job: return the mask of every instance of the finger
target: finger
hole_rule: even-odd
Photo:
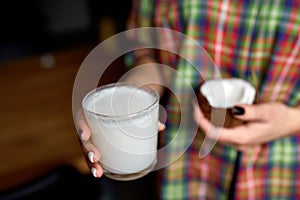
[[[244,104],[242,105],[236,105],[232,110],[232,112],[235,117],[244,121],[263,121],[267,120],[270,116],[268,116],[269,111],[268,107],[264,104],[260,104],[248,105]]]
[[[240,126],[228,129],[226,128],[221,127],[217,127],[211,124],[209,120],[205,117],[198,105],[194,104],[194,118],[199,127],[205,132],[207,137],[212,140],[222,142],[220,143],[231,145],[235,145],[240,144],[238,143],[245,140],[241,140],[241,136],[240,134],[245,132],[244,127]]]
[[[244,152],[245,150],[246,152],[249,147],[247,145],[243,145],[239,144],[240,140],[238,136],[239,133],[241,128],[225,129],[227,128],[217,127],[213,126],[207,118],[206,118],[197,104],[195,104],[194,107],[194,118],[196,122],[199,126],[206,134],[206,136],[210,139],[210,143],[212,141],[218,142],[217,141],[221,143],[232,147],[238,150]]]
[[[85,142],[82,143],[83,149],[85,155],[85,159],[87,164],[90,169],[91,172],[94,177],[98,178],[102,176],[103,174],[103,170],[101,166],[98,161],[100,160],[100,155],[93,145],[90,143],[85,141]]]
[[[159,121],[158,122],[158,131],[162,131],[165,130],[166,127],[165,124],[164,124]]]
[[[94,163],[90,168],[92,174],[95,178],[99,178],[102,177],[103,173],[103,169],[100,165],[99,163]]]
[[[96,158],[94,156],[92,151],[87,151],[87,150],[83,148],[85,152],[85,159],[88,166],[92,175],[97,178],[101,177],[103,174],[103,169]],[[92,162],[91,163],[91,158],[94,161]]]
[[[89,141],[82,141],[82,144],[84,152],[87,157],[89,162],[91,163],[95,163],[99,161],[101,156],[99,151],[97,149],[92,143],[91,140],[87,140]]]
[[[230,146],[234,148],[239,151],[244,152],[248,150],[251,145],[249,145],[246,143],[244,144],[241,139],[237,139],[239,138],[233,135],[236,133],[230,134],[228,134],[226,130],[223,129],[221,133],[221,131],[213,134],[211,132],[207,134],[208,139],[209,138],[213,138],[215,141],[225,145]]]
[[[98,178],[102,176],[104,172],[104,171],[100,164],[98,163],[100,162],[97,162],[93,163],[89,162],[88,158],[86,156],[86,160],[91,173],[94,177]]]
[[[247,150],[251,147],[244,145],[236,145],[235,148],[239,151],[244,152],[249,151]]]
[[[76,127],[78,131],[79,136],[81,140],[85,140],[85,141],[89,139],[91,135],[91,133],[86,121],[84,114],[82,110],[83,109],[80,109],[77,114],[76,117],[75,121],[76,123]]]
[[[193,112],[194,118],[195,120],[198,125],[205,133],[208,138],[212,141],[217,142],[222,132],[222,128],[221,127],[217,127],[212,124],[204,115],[200,108],[197,104],[194,104],[194,114]]]
[[[254,129],[246,124],[244,125],[242,125],[231,128],[223,128],[222,133],[219,138],[219,141],[223,143],[234,144],[232,145],[243,146],[252,146],[259,143],[258,142],[257,137],[262,137],[256,134],[259,130],[255,129]]]

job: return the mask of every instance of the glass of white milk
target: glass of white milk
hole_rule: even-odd
[[[101,86],[91,91],[83,98],[82,105],[87,122],[92,132],[91,139],[96,148],[99,150],[101,156],[100,163],[104,171],[105,176],[118,180],[132,180],[143,176],[150,172],[155,167],[156,161],[158,129],[157,131],[159,102],[159,96],[157,92],[151,88],[146,87],[141,88],[137,88],[124,83],[118,83]]]

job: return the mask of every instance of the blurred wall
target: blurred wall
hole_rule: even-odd
[[[124,30],[127,16],[131,6],[131,0],[113,1],[89,0],[2,0],[0,4],[0,61],[17,58],[34,54],[42,53],[59,49],[64,48],[88,44],[95,44],[99,42],[99,32],[106,30],[105,25],[99,26],[101,19],[109,17],[115,22],[117,32]]]

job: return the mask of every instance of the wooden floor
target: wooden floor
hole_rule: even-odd
[[[0,63],[0,90],[1,94],[0,103],[0,130],[0,189],[4,189],[24,183],[58,166],[65,164],[70,164],[77,167],[82,173],[90,173],[86,165],[78,141],[73,121],[71,108],[72,104],[72,90],[75,77],[78,69],[82,61],[92,48],[88,47],[80,48],[62,51],[53,53],[55,62],[53,67],[48,69],[43,68],[39,56],[2,63]],[[105,83],[112,82],[121,74],[120,65],[117,65],[107,72],[110,75],[103,79],[101,84]]]

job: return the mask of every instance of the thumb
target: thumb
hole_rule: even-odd
[[[235,105],[232,109],[232,113],[234,116],[234,117],[244,121],[265,121],[266,119],[267,107],[262,104],[255,104],[251,105],[243,104],[241,105]]]

